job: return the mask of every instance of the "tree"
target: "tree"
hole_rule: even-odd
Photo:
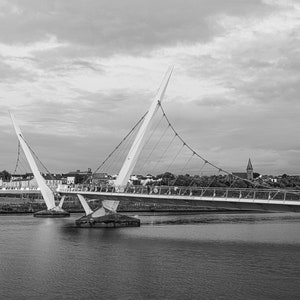
[[[10,181],[11,177],[11,175],[8,171],[4,170],[0,173],[0,179],[1,177],[3,181]]]
[[[255,179],[259,177],[261,175],[258,173],[254,172],[253,175],[254,180]]]

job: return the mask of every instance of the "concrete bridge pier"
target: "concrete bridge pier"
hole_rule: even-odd
[[[91,228],[98,227],[110,227],[114,228],[121,227],[140,227],[140,219],[132,217],[131,217],[117,213],[109,213],[105,215],[100,217],[93,217],[90,215],[81,217],[81,218],[75,221],[76,226],[79,227],[87,227]]]
[[[108,205],[118,201],[110,201],[102,200],[102,206],[94,211],[91,209],[85,197],[81,194],[77,194],[77,198],[78,197],[85,211],[86,215],[75,221],[76,227],[91,227],[89,228],[98,227],[114,227],[112,228],[121,227],[140,227],[140,221],[139,219],[119,214]]]

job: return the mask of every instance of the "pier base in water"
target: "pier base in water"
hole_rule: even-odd
[[[116,213],[111,213],[113,214],[108,214],[104,216],[98,217],[93,218],[91,215],[84,216],[79,219],[75,221],[77,227],[87,227],[91,228],[96,227],[114,227],[112,228],[121,227],[140,227],[140,219],[123,215]]]
[[[61,209],[56,209],[55,207],[55,209],[39,211],[33,214],[35,216],[33,217],[46,218],[60,218],[69,217],[70,215],[70,213],[60,208]]]

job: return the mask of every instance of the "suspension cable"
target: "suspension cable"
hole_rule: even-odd
[[[156,167],[160,162],[168,150],[175,139],[176,138],[176,134],[175,134],[170,142],[165,149],[162,154],[159,158],[155,165],[152,169],[153,171]]]
[[[155,150],[157,149],[157,147],[161,141],[166,132],[168,128],[168,126],[161,135],[159,139],[157,141],[152,148],[150,152],[146,158],[144,163],[143,164],[141,168],[141,171],[143,171],[147,163],[149,162],[150,158]],[[156,130],[160,124],[161,122],[164,118],[164,116],[163,115],[155,128],[155,132]],[[154,133],[154,130],[151,135],[146,144],[149,142],[152,137]]]
[[[20,143],[18,139],[18,147],[17,158],[15,168],[13,174],[15,175],[17,170],[20,158]]]
[[[122,160],[122,158],[124,162],[125,158],[124,155],[126,155],[126,154],[129,150],[130,145],[134,136],[134,129],[135,131],[137,127],[136,126],[127,136],[123,141],[124,142],[118,145],[119,146],[116,150],[115,154],[108,159],[105,163],[105,168],[106,172],[111,173],[112,171],[116,171],[114,169],[118,162]],[[98,169],[100,169],[103,167],[102,171],[104,172],[104,164]],[[121,148],[122,146],[122,150]]]
[[[158,104],[164,115],[170,127],[175,134],[186,146],[190,151],[194,152],[195,152],[195,155],[208,164],[219,171],[219,173],[222,172],[228,175],[241,180],[247,182],[253,186],[258,186],[264,187],[269,189],[273,189],[275,188],[268,186],[268,185],[255,182],[253,182],[250,180],[242,178],[234,174],[233,173],[218,167],[213,163],[207,160],[202,156],[195,151],[193,149],[193,148],[188,145],[184,140],[177,132],[173,126],[170,122],[160,102]],[[285,190],[279,189],[274,189],[277,190],[283,192],[287,190]],[[294,193],[297,194],[299,193]]]
[[[206,165],[206,161],[204,161],[202,166],[201,167],[199,171],[201,172],[199,173],[200,175],[203,169]],[[189,187],[193,185],[192,184],[195,180],[196,179],[194,175],[193,178],[189,185]],[[195,152],[192,154],[195,155]]]
[[[146,112],[134,126],[129,132],[121,141],[114,149],[106,158],[92,174],[92,175],[87,178],[84,182],[85,184],[90,178],[94,177],[93,176],[111,157],[118,149],[121,145],[127,138],[135,129],[141,122],[144,119],[148,112]]]
[[[168,166],[166,170],[167,171],[168,171],[175,161],[178,156],[181,152],[182,150],[185,146],[185,144],[182,144],[181,148],[179,150],[174,157]]]
[[[20,136],[22,139],[26,144],[32,153],[38,161],[40,163],[50,176],[52,180],[55,180],[51,173],[47,168],[42,162],[37,155],[26,141],[21,134]]]

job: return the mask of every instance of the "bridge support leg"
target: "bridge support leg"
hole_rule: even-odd
[[[46,217],[54,218],[67,217],[71,215],[60,207],[55,205],[55,200],[53,191],[49,187],[46,183],[45,179],[44,179],[39,170],[35,160],[32,154],[32,152],[24,138],[24,137],[19,127],[16,123],[12,114],[11,113],[11,117],[15,130],[16,134],[20,143],[35,179],[40,189],[43,198],[47,206],[47,210],[41,211],[34,213],[34,217],[39,217],[48,218]]]
[[[69,217],[70,215],[71,214],[58,206],[56,206],[52,209],[49,209],[41,211],[36,212],[32,215],[34,215],[34,217],[45,218],[58,218]]]
[[[70,215],[70,213],[64,210],[62,207],[64,201],[66,196],[62,196],[62,197],[58,206],[56,206],[53,208],[40,211],[33,213],[34,217],[45,218],[58,218],[69,217]]]
[[[110,227],[114,228],[119,227],[140,227],[140,221],[138,218],[132,217],[125,215],[120,214],[114,211],[111,211],[102,206],[95,211],[88,214],[75,221],[76,227],[86,227],[90,228],[97,227]],[[83,197],[82,195],[79,196]]]

